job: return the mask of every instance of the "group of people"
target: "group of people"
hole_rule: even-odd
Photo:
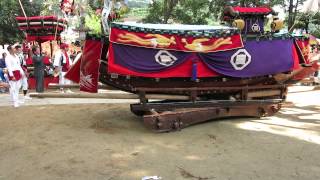
[[[1,87],[9,87],[9,90],[14,107],[18,107],[20,103],[24,103],[24,100],[27,100],[32,99],[27,95],[28,89],[28,77],[25,59],[23,54],[21,45],[17,44],[13,45],[9,45],[7,48],[8,54],[7,53],[3,53],[2,55],[2,59],[0,60],[1,70],[0,68],[1,74]],[[22,86],[24,97],[22,100],[19,100],[19,91]]]
[[[27,57],[23,55],[22,46],[17,44],[7,46],[7,53],[2,53],[2,59],[0,59],[0,89],[9,89],[10,94],[12,102],[14,107],[19,107],[26,100],[32,99],[28,95],[28,77],[27,62],[26,64]],[[64,77],[66,73],[71,67],[73,63],[68,52],[69,48],[68,44],[61,43],[59,51],[58,49],[54,55],[54,61],[52,62],[54,69],[55,74],[59,76],[59,84],[65,85],[72,83]],[[33,67],[33,74],[36,83],[35,88],[36,92],[40,93],[44,92],[44,84],[45,68],[44,57],[40,51],[40,49],[38,46],[34,46],[29,54],[32,59]],[[19,92],[22,87],[23,93],[23,99],[19,99]],[[75,60],[81,58],[76,55]],[[61,88],[61,92],[65,92],[64,90],[65,89]],[[71,92],[68,88],[67,92]]]

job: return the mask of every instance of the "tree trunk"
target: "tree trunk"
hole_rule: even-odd
[[[297,1],[294,8],[293,22],[294,23],[295,22],[298,11],[298,9],[297,9],[300,2],[300,0],[297,0]]]
[[[178,2],[178,0],[164,0],[164,21],[163,23],[167,24],[169,19],[171,16],[173,9],[176,5]]]
[[[293,6],[294,8],[293,4],[293,0],[290,0],[289,3],[289,7],[288,14],[289,12],[288,21],[288,30],[290,30],[293,24]]]

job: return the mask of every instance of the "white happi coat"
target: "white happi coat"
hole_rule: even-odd
[[[17,56],[9,54],[6,58],[5,60],[8,71],[9,76],[11,77],[15,76],[13,75],[13,71],[20,71],[22,77],[24,76],[24,72],[22,68],[21,67],[19,58]],[[22,79],[14,81],[12,80],[9,81],[10,89],[9,89],[11,97],[11,98],[15,106],[18,105],[19,101],[19,91],[21,87],[21,85]]]
[[[59,84],[63,85],[70,84],[71,84],[71,81],[67,79],[64,77],[66,73],[67,72],[62,72],[62,65],[63,67],[62,63],[66,64],[67,58],[64,53],[60,50],[56,52],[54,56],[54,60],[53,64],[56,68],[57,66],[59,70]],[[72,61],[68,53],[67,53],[69,61],[69,65],[72,66]]]

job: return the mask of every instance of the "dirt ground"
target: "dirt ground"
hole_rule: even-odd
[[[157,134],[145,128],[140,118],[135,116],[130,112],[128,103],[73,104],[57,105],[43,105],[23,106],[15,109],[10,106],[0,106],[0,180],[43,180],[48,179],[89,180],[140,180],[145,176],[161,176],[163,180],[180,180],[184,179],[205,180],[209,179],[226,180],[320,180],[320,91],[290,93],[288,100],[294,102],[294,106],[286,106],[276,116],[261,119],[245,118],[218,120],[193,126],[178,132]]]

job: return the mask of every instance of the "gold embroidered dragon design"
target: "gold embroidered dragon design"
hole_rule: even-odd
[[[203,45],[204,42],[207,42],[211,40],[207,38],[201,38],[193,40],[192,43],[188,43],[186,39],[184,38],[180,41],[185,44],[184,47],[189,50],[200,52],[206,52],[214,50],[218,48],[223,45],[228,45],[232,44],[231,38],[230,37],[226,38],[220,38],[215,41],[211,44],[207,45]]]
[[[142,38],[134,34],[130,33],[127,33],[123,34],[119,34],[118,37],[117,41],[123,43],[136,43],[140,45],[147,46],[158,47],[162,48],[166,48],[170,46],[172,44],[176,44],[175,38],[172,36],[169,38],[159,34],[148,34],[143,37],[145,38]]]

